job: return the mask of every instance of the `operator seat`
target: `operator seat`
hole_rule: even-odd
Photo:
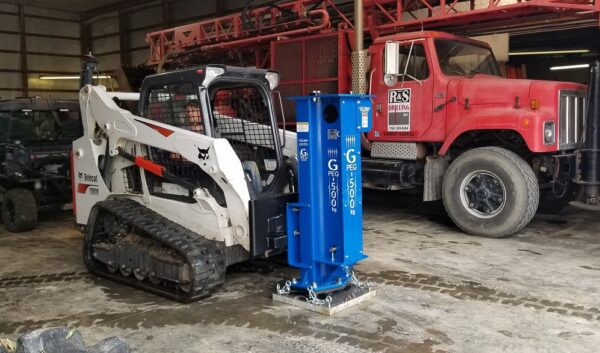
[[[250,193],[251,199],[254,199],[258,194],[262,193],[263,189],[262,180],[258,166],[256,162],[252,161],[242,161],[242,166]]]

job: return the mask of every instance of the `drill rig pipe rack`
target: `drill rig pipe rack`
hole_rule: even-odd
[[[269,44],[280,39],[327,33],[333,29],[355,31],[354,1],[336,2],[329,0],[293,0],[289,1],[274,1],[269,5],[254,9],[248,9],[234,14],[149,33],[145,39],[151,49],[147,64],[153,66],[173,61],[180,56],[198,56],[210,59],[212,53],[221,53],[229,51],[254,53],[256,67],[269,67]],[[494,0],[478,5],[474,0],[411,0],[407,1],[389,0],[364,0],[361,7],[363,15],[364,29],[372,41],[380,37],[400,32],[424,30],[441,30],[467,36],[533,30],[541,25],[568,26],[576,20],[578,26],[598,26],[598,15],[600,11],[600,1],[560,0],[520,0],[507,4]]]
[[[261,47],[268,48],[270,41],[283,37],[291,37],[316,33],[330,29],[331,25],[329,13],[324,9],[306,10],[305,5],[306,1],[298,1],[280,5],[263,7],[253,10],[249,13],[244,12],[185,25],[170,29],[147,33],[146,41],[150,47],[150,55],[147,65],[157,65],[165,61],[166,57],[175,57],[179,54],[192,55],[196,53],[233,50],[243,50],[244,48]]]

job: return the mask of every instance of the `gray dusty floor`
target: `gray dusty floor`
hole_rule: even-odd
[[[139,352],[340,352],[347,353],[373,351],[412,352],[599,352],[600,341],[600,218],[593,213],[572,212],[557,216],[538,216],[526,230],[509,239],[496,240],[472,237],[462,234],[451,224],[438,205],[421,204],[412,200],[400,201],[400,194],[368,192],[365,197],[365,248],[370,257],[358,266],[359,275],[374,282],[378,293],[376,298],[330,318],[274,302],[269,297],[274,282],[295,273],[284,266],[266,263],[247,264],[230,269],[226,286],[209,299],[188,305],[182,305],[87,275],[81,260],[81,234],[73,227],[68,213],[47,216],[38,230],[23,235],[0,231],[0,336],[15,338],[25,331],[45,326],[70,325],[80,329],[89,344],[110,335],[122,336]]]

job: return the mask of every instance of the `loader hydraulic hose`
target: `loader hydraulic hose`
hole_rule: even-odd
[[[165,168],[144,158],[141,156],[136,156],[134,160],[134,163],[143,169],[148,171],[158,176],[162,177],[164,176]]]
[[[196,185],[182,178],[167,171],[165,167],[155,163],[149,160],[142,156],[135,156],[126,152],[122,148],[118,147],[118,155],[145,170],[170,182],[178,185],[188,190],[193,191],[198,187]]]

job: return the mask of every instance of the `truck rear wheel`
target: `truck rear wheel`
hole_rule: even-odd
[[[37,205],[35,197],[31,191],[23,188],[15,188],[7,191],[4,196],[2,203],[2,220],[7,230],[13,232],[22,232],[34,229],[37,225],[38,215]]]
[[[457,226],[467,233],[474,235],[493,238],[500,238],[510,236],[525,227],[531,220],[535,214],[539,203],[539,190],[536,177],[532,169],[523,159],[513,152],[497,147],[484,147],[467,151],[450,164],[443,181],[443,199],[446,210],[450,217]]]

